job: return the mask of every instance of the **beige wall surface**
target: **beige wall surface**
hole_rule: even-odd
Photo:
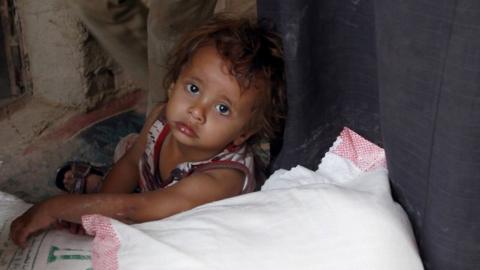
[[[88,35],[80,24],[70,13],[67,6],[60,0],[17,0],[17,9],[22,23],[23,37],[29,60],[33,91],[33,95],[41,97],[55,104],[59,103],[68,106],[77,106],[85,102],[85,91],[83,73],[84,68],[83,63],[82,42]]]

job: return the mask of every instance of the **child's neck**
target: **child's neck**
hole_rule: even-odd
[[[219,149],[218,151],[206,150],[185,145],[180,143],[176,140],[170,135],[166,137],[165,145],[161,148],[165,147],[166,153],[168,157],[173,159],[177,161],[177,164],[184,162],[189,162],[202,161],[207,160],[212,158],[216,155],[223,151],[223,149]]]

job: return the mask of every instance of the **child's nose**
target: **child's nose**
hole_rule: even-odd
[[[195,122],[199,123],[203,123],[205,120],[205,108],[202,104],[198,103],[196,103],[192,105],[189,110],[190,115]]]

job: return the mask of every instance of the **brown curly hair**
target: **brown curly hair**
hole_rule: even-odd
[[[259,132],[252,136],[252,140],[263,138],[270,139],[278,132],[280,124],[286,113],[285,86],[285,74],[283,56],[283,49],[281,39],[272,29],[271,25],[264,21],[259,23],[243,18],[233,18],[221,13],[204,24],[185,34],[178,44],[167,58],[167,71],[164,81],[164,89],[169,89],[171,85],[175,83],[186,64],[190,62],[195,52],[201,47],[209,45],[214,45],[219,53],[230,66],[230,72],[236,79],[243,90],[252,88],[259,92],[258,98],[254,107],[253,118],[248,127]]]

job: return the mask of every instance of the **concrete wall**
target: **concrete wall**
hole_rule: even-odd
[[[21,19],[24,40],[29,62],[34,96],[41,97],[53,103],[57,103],[69,106],[77,106],[85,102],[85,92],[83,71],[84,67],[83,54],[81,45],[88,35],[79,23],[69,12],[66,5],[60,0],[17,0],[17,11]]]
[[[61,0],[16,0],[16,6],[21,20],[24,40],[29,62],[32,84],[33,96],[41,98],[52,104],[70,107],[84,107],[88,109],[94,107],[110,97],[120,95],[125,92],[129,91],[135,87],[122,73],[118,67],[107,55],[79,21],[70,11],[66,3]]]

